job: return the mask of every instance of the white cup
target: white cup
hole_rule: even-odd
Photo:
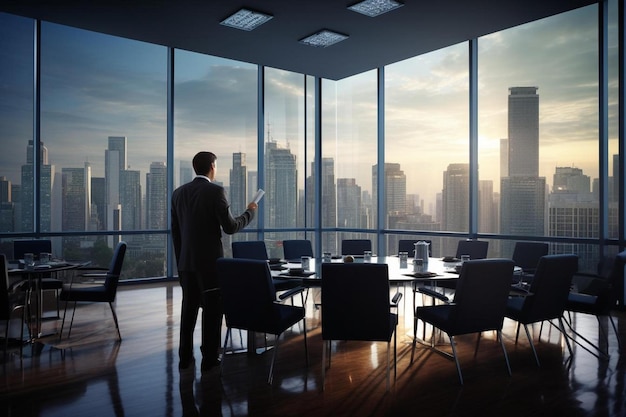
[[[310,257],[306,256],[302,256],[301,258],[301,262],[303,270],[305,271],[309,271],[310,267]]]

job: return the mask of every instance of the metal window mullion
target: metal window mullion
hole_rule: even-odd
[[[475,38],[468,41],[469,51],[469,168],[469,226],[468,231],[471,238],[476,237],[478,232],[478,128],[478,73],[478,40]]]

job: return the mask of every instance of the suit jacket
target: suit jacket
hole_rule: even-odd
[[[194,180],[177,188],[172,195],[172,235],[178,271],[201,272],[215,272],[216,259],[223,256],[223,250],[221,238],[223,231],[228,234],[233,234],[242,229],[254,219],[254,211],[247,210],[241,215],[234,218],[230,212],[229,204],[225,195],[224,188],[201,177],[196,177]]]

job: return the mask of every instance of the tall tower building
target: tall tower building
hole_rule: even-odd
[[[321,205],[321,223],[324,228],[332,228],[337,226],[337,201],[335,177],[334,164],[334,159],[329,157],[323,157],[321,161],[321,173],[320,177],[322,194],[320,203]],[[315,204],[316,200],[315,179],[316,173],[315,164],[311,163],[310,175],[307,179],[307,189],[308,193],[307,200],[307,225],[311,226],[315,224]],[[337,236],[331,233],[322,235],[322,247],[324,251],[329,251],[333,253],[337,253]]]
[[[545,177],[539,177],[539,97],[537,93],[537,87],[511,87],[508,101],[508,172],[501,170],[500,232],[504,234],[524,236],[534,235],[541,236],[545,233],[546,187]],[[502,242],[501,256],[511,256],[513,247],[511,242]]]
[[[361,187],[356,184],[356,180],[353,178],[337,178],[337,226],[343,228],[359,228],[363,227],[361,221]]]
[[[126,153],[127,142],[126,137],[114,137],[112,136],[108,138],[108,147],[105,151],[105,170],[106,192],[106,208],[105,217],[107,230],[120,230],[121,226],[121,213],[122,209],[120,195],[120,181],[121,171],[126,169],[127,164]]]
[[[508,101],[508,176],[522,176],[537,177],[539,173],[538,165],[539,157],[539,97],[537,93],[537,87],[511,87]]]
[[[34,187],[33,168],[34,148],[33,141],[29,139],[27,149],[26,164],[21,166],[21,227],[19,231],[23,231],[27,232],[34,231],[34,215],[33,210],[34,202]],[[52,216],[51,209],[53,181],[54,175],[54,166],[48,164],[48,150],[41,141],[40,143],[40,170],[39,174],[40,180],[39,210],[40,224],[41,231],[50,231]]]
[[[296,158],[291,152],[290,149],[278,147],[277,142],[266,142],[266,149],[265,160],[266,177],[265,181],[266,187],[266,227],[294,227],[296,223],[297,213],[297,181]]]
[[[105,205],[106,197],[106,186],[104,177],[92,177],[91,182],[91,200],[92,216],[94,217],[94,221],[96,225],[95,230],[104,230],[106,225],[105,221],[106,203]]]
[[[385,227],[389,227],[389,216],[396,216],[406,214],[406,177],[398,163],[384,163],[385,187],[385,202],[386,206],[385,221]],[[378,165],[372,165],[372,195],[373,205],[372,210],[373,218],[372,220],[374,225],[377,220],[378,182]]]
[[[164,162],[152,162],[150,165],[150,170],[146,178],[146,205],[147,229],[167,229],[167,170]]]
[[[247,181],[246,153],[238,153],[233,153],[232,168],[230,171],[230,196],[229,201],[231,205],[231,211],[235,216],[240,214],[246,209],[248,200]]]
[[[85,168],[62,168],[62,231],[84,231],[89,229],[89,224],[91,216],[91,197],[90,192],[91,188],[91,168],[89,163],[85,163]]]
[[[14,211],[14,204],[11,197],[12,188],[11,181],[4,176],[0,176],[0,232],[15,232],[15,227],[14,220],[15,216]]]
[[[136,170],[122,170],[120,173],[120,204],[122,208],[121,219],[121,224],[122,230],[138,230],[142,228],[142,196],[140,178],[140,171]]]

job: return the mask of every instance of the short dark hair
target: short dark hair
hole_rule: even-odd
[[[206,175],[211,169],[213,164],[217,159],[216,155],[211,152],[203,151],[197,153],[192,160],[192,164],[196,175]]]

